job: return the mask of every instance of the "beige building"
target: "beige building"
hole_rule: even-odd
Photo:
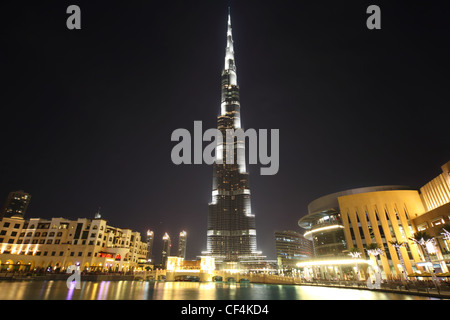
[[[348,248],[357,247],[364,258],[370,258],[365,250],[366,246],[376,242],[385,253],[378,256],[380,260],[385,277],[390,279],[394,275],[400,276],[403,272],[400,258],[396,249],[391,245],[391,241],[405,242],[408,246],[401,248],[401,253],[406,269],[406,274],[412,274],[416,263],[422,261],[418,246],[409,240],[416,231],[412,221],[416,217],[422,215],[425,211],[418,190],[386,190],[350,195],[346,195],[338,198],[344,232]]]
[[[441,167],[442,173],[438,176],[420,188],[420,194],[424,204],[426,210],[429,211],[444,205],[450,203],[450,161]]]
[[[3,218],[0,222],[0,255],[1,271],[37,271],[41,270],[64,271],[70,266],[79,266],[80,270],[90,272],[101,271],[124,272],[142,268],[146,262],[147,244],[142,240],[139,232],[109,226],[106,220],[98,218],[94,219],[81,218],[76,220],[70,220],[62,218],[54,218],[50,220],[35,218],[27,220],[17,217]]]
[[[434,270],[438,273],[445,273],[449,271],[447,264],[450,260],[449,240],[444,239],[442,227],[448,226],[450,232],[450,178],[449,174],[450,162],[446,162],[442,167],[442,173],[418,190],[400,186],[384,186],[352,189],[328,195],[315,200],[308,206],[309,214],[299,220],[299,225],[308,230],[305,235],[313,241],[316,260],[328,248],[335,248],[339,245],[340,250],[331,252],[335,258],[348,256],[353,248],[357,248],[364,260],[372,260],[374,265],[378,264],[381,268],[382,277],[386,279],[400,279],[409,274],[428,271],[425,266],[427,252],[431,259],[433,266],[430,270]],[[410,239],[419,231],[424,231],[430,236],[435,238],[435,244],[427,244],[427,251]],[[375,242],[384,252],[375,256],[368,256],[367,246]],[[339,272],[335,272],[333,276],[343,278],[342,267]],[[396,242],[405,244],[398,249],[392,245]],[[327,266],[333,268],[331,262]],[[308,265],[315,265],[313,261]]]

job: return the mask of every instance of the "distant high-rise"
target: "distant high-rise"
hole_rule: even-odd
[[[154,237],[154,232],[150,230],[148,230],[147,233],[147,257],[146,255],[147,261],[151,261],[152,259],[152,253]]]
[[[182,231],[179,235],[178,248],[178,257],[182,257],[184,259],[186,255],[186,251],[187,235],[186,231]]]
[[[227,40],[224,69],[221,75],[221,113],[218,117],[217,126],[223,136],[223,142],[217,146],[217,159],[222,160],[222,164],[213,163],[213,172],[212,200],[209,206],[207,229],[207,250],[202,254],[214,257],[216,261],[235,262],[252,259],[260,256],[261,252],[257,251],[255,217],[251,209],[249,175],[246,170],[245,149],[245,142],[237,138],[230,147],[226,142],[227,129],[237,130],[241,127],[239,88],[237,82],[236,65],[235,63],[230,13],[228,15]],[[233,150],[234,163],[227,163],[227,158],[233,159],[228,154]]]
[[[1,218],[6,217],[18,217],[23,218],[25,214],[31,199],[31,195],[21,190],[9,193],[1,212]]]
[[[163,237],[163,244],[161,260],[161,265],[164,267],[166,267],[168,258],[170,256],[171,246],[171,240],[169,235],[167,234],[169,233],[165,233]]]
[[[95,213],[94,218],[97,219],[101,219],[101,215],[100,211],[101,207],[99,207],[97,212]]]
[[[295,268],[297,263],[301,261],[313,257],[312,242],[309,240],[305,239],[303,235],[295,231],[274,231],[278,265],[280,269],[290,269]]]

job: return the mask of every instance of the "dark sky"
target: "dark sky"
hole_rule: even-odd
[[[180,127],[193,132],[194,120],[202,120],[204,130],[215,127],[220,108],[220,73],[223,68],[226,40],[226,20],[228,1],[72,1],[2,2],[0,67],[2,78],[0,125],[0,198],[5,198],[10,191],[22,189],[33,195],[27,217],[93,218],[98,207],[102,206],[102,216],[113,226],[130,228],[144,233],[148,228],[154,229],[158,241],[167,231],[175,242],[182,228],[188,232],[187,258],[192,259],[206,248],[206,228],[208,203],[211,199],[212,167],[207,165],[174,165],[171,161],[171,132]],[[258,246],[271,260],[275,258],[274,230],[287,229],[300,231],[297,220],[307,213],[308,203],[322,195],[357,187],[397,184],[418,188],[439,174],[441,165],[450,160],[449,122],[448,118],[450,83],[449,4],[445,1],[285,1],[246,0],[231,2],[233,32],[239,85],[241,92],[242,119],[245,129],[280,129],[280,170],[275,176],[260,176],[258,164],[249,166],[253,211],[256,215]],[[81,30],[68,30],[66,8],[73,3],[81,7]],[[381,31],[366,28],[367,6],[377,4],[381,9]],[[154,249],[158,261],[162,245],[157,241]]]

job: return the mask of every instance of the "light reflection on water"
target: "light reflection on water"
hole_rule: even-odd
[[[74,284],[68,289],[65,281],[22,281],[16,282],[0,281],[0,300],[129,300],[425,300],[430,299],[426,297],[362,290],[318,287],[310,286],[253,284],[185,282],[160,282],[138,281],[82,281],[80,289],[76,289]]]

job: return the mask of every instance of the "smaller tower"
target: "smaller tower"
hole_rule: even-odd
[[[31,195],[21,190],[9,193],[1,212],[0,218],[7,217],[14,217],[23,218],[25,214],[31,199]]]
[[[170,237],[167,232],[166,232],[163,237],[163,244],[161,260],[161,264],[164,269],[167,265],[167,262],[168,258],[170,255],[171,245],[171,241]]]
[[[154,232],[150,230],[147,230],[147,254],[146,259],[147,257],[147,262],[151,262],[152,260],[152,254],[153,244],[154,236]]]
[[[182,231],[179,235],[178,248],[178,257],[185,259],[186,253],[186,249],[187,235],[186,231]]]
[[[97,212],[95,214],[94,219],[101,219],[101,216],[100,211],[101,207],[99,207]]]

